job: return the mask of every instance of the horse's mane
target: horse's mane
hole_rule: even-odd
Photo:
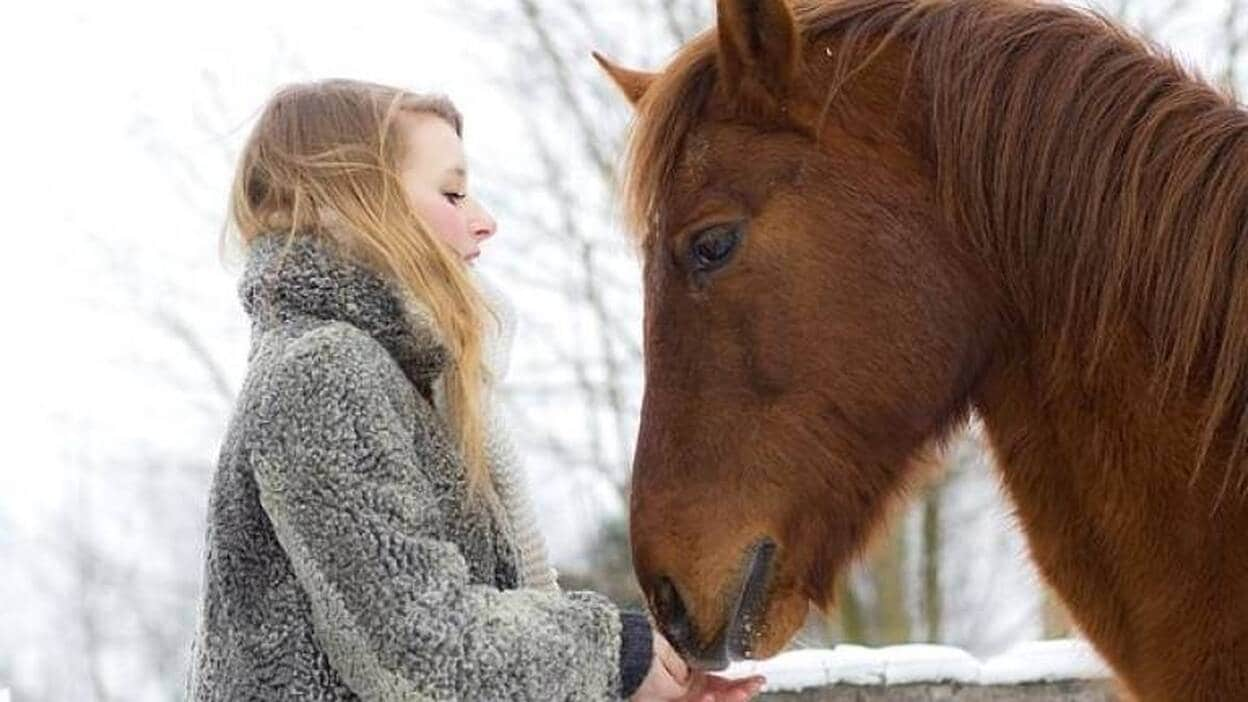
[[[1091,376],[1114,357],[1123,332],[1146,338],[1159,400],[1204,401],[1206,414],[1200,459],[1240,461],[1248,447],[1248,249],[1239,245],[1248,201],[1248,116],[1229,98],[1192,76],[1167,54],[1088,10],[1016,0],[848,0],[808,3],[796,11],[806,42],[827,43],[836,67],[828,86],[830,100],[890,42],[910,53],[908,78],[927,113],[921,137],[950,226],[963,234],[1005,289],[1001,291],[1028,319],[1028,333],[1053,341],[1060,350],[1050,370],[1055,377],[1077,377],[1074,367]],[[711,31],[688,44],[639,104],[625,172],[625,208],[644,248],[662,229],[656,219],[687,135],[696,125],[717,82],[715,35]],[[1242,492],[1248,472],[1236,469],[1226,476]]]

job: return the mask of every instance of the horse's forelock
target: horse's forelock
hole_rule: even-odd
[[[664,194],[669,192],[676,168],[689,136],[704,109],[714,83],[715,35],[706,32],[687,45],[653,84],[638,105],[625,163],[624,194],[624,207],[629,226],[643,249],[648,249],[660,233],[661,203]]]

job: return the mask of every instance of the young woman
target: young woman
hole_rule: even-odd
[[[189,693],[194,700],[291,699],[343,700],[456,699],[460,700],[675,699],[745,700],[757,693],[761,679],[731,682],[689,671],[640,613],[622,613],[601,595],[558,591],[519,480],[490,412],[487,334],[499,324],[467,269],[495,230],[495,223],[468,191],[460,115],[448,101],[372,84],[337,80],[288,87],[272,97],[245,146],[232,194],[231,219],[247,254],[240,294],[253,326],[248,374],[225,439],[210,499],[205,583]]]

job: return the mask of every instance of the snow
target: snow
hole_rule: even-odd
[[[990,659],[984,663],[981,673],[981,684],[1008,684],[1020,682],[1048,682],[1062,680],[1102,678],[1109,676],[1108,667],[1087,642],[1073,639],[1037,641],[1018,644],[999,656]]]
[[[963,650],[953,647],[923,644],[910,644],[879,648],[845,645],[830,649],[811,649],[786,652],[766,661],[733,663],[725,673],[726,677],[739,678],[761,674],[767,678],[766,691],[793,691],[836,684],[873,686],[909,684],[927,682],[953,682],[966,685],[1000,685],[1108,678],[1111,673],[1087,642],[1073,639],[1029,642],[1017,645],[1000,655],[982,661]]]
[[[11,702],[11,698],[10,693],[8,689],[0,689],[0,702]]]

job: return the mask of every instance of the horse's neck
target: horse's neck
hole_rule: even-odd
[[[1138,680],[1177,672],[1168,669],[1144,670],[1176,655],[1169,648],[1178,640],[1223,647],[1231,635],[1220,627],[1226,618],[1248,623],[1248,540],[1240,536],[1248,526],[1248,515],[1241,500],[1223,504],[1214,514],[1221,478],[1213,471],[1192,481],[1201,424],[1199,412],[1174,401],[1165,413],[1151,412],[1146,368],[1128,343],[1098,382],[1061,382],[1045,371],[1044,349],[1018,349],[1002,358],[988,374],[977,403],[995,451],[1004,484],[1016,507],[1037,564],[1071,609],[1078,623],[1116,669]],[[1190,616],[1193,611],[1208,612],[1210,607],[1225,607],[1212,618]],[[1194,671],[1206,663],[1182,662]]]

